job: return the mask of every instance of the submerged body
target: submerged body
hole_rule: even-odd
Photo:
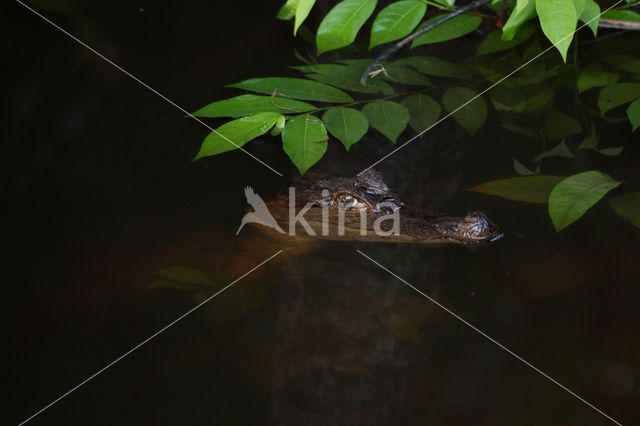
[[[471,249],[482,248],[501,238],[502,234],[497,226],[482,212],[476,211],[468,212],[464,217],[433,213],[412,207],[400,201],[385,183],[380,174],[373,170],[368,170],[354,178],[343,178],[324,175],[309,174],[295,185],[295,199],[289,194],[282,194],[267,204],[270,212],[283,229],[289,229],[290,236],[328,239],[333,240],[350,240],[404,242],[424,244],[459,244]],[[290,224],[294,215],[305,210],[303,218],[315,235],[311,234],[298,220]]]

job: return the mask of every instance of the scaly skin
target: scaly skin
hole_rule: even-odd
[[[299,224],[294,236],[280,234],[284,238],[319,238],[333,240],[353,240],[399,242],[426,244],[459,244],[471,249],[482,248],[501,238],[502,234],[497,226],[482,212],[476,211],[468,212],[464,217],[432,213],[402,203],[382,180],[382,176],[371,169],[358,177],[352,178],[338,178],[325,175],[308,174],[296,185],[295,214],[306,206],[310,206],[303,217],[318,236],[311,237]],[[274,201],[267,203],[270,212],[286,232],[289,230],[289,193],[279,195]],[[399,234],[382,236],[375,232],[374,224],[382,217],[387,216],[379,223],[381,231],[390,231],[393,223],[390,217],[395,211],[399,216]],[[338,235],[338,226],[341,215],[344,219],[344,235]],[[329,225],[328,235],[323,235],[322,228],[324,214]],[[361,217],[366,231],[366,235],[361,235]]]

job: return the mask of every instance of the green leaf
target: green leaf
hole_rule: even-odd
[[[299,0],[297,4],[295,13],[294,32],[294,36],[295,36],[300,26],[304,21],[307,17],[310,12],[316,1],[317,0]]]
[[[348,76],[362,75],[364,71],[373,61],[373,59],[346,59],[338,61],[344,65],[334,64],[325,64],[303,65],[296,66],[292,68],[305,73],[315,72],[315,73],[328,75],[336,73],[344,73],[348,72]]]
[[[592,31],[595,38],[597,35],[598,24],[599,24],[601,10],[599,5],[593,0],[585,0],[584,9],[582,13],[579,17],[581,21],[588,25],[588,26]]]
[[[524,86],[528,86],[541,83],[552,77],[558,76],[558,66],[547,70],[544,63],[538,63],[536,64],[530,64],[526,67],[514,75],[510,75],[507,79],[502,79],[505,77],[481,66],[478,67],[479,71],[491,82],[498,83],[503,87],[508,88],[519,88]],[[545,87],[549,87],[550,85],[546,83]],[[532,90],[525,88],[523,90]]]
[[[423,2],[416,0],[402,0],[390,4],[379,13],[374,21],[372,26],[370,44],[369,49],[384,43],[397,40],[408,35],[421,21],[426,11],[427,6]]]
[[[389,101],[376,101],[366,105],[361,111],[368,119],[371,126],[387,137],[395,143],[398,137],[406,127],[409,120],[409,112],[405,107],[395,102]]]
[[[632,126],[632,131],[635,131],[640,125],[640,99],[639,99],[632,102],[629,106],[626,112],[630,122]]]
[[[531,84],[527,82],[522,83],[518,80],[524,80],[531,79],[532,76],[538,76],[548,73],[546,62],[539,61],[529,64],[523,68],[524,59],[521,59],[517,53],[513,51],[507,54],[503,54],[498,58],[483,58],[476,62],[478,71],[488,80],[495,83],[500,83],[499,87],[503,86],[508,87],[516,87],[524,85]],[[532,49],[528,48],[525,51],[528,55]],[[519,84],[512,84],[515,80]],[[530,47],[535,44],[531,42]],[[552,67],[551,70],[555,69],[557,67]]]
[[[535,5],[535,0],[517,0],[516,5],[509,17],[502,30],[501,40],[506,42],[512,40],[520,28],[523,24],[537,16]]]
[[[337,49],[349,45],[354,41],[358,31],[373,12],[376,6],[377,0],[344,0],[337,4],[325,17],[322,21],[317,31],[316,38],[316,43],[318,51],[318,55],[324,52]]]
[[[610,85],[600,90],[598,101],[598,106],[603,116],[607,111],[634,100],[640,98],[640,83],[619,83]]]
[[[571,43],[577,22],[576,11],[572,0],[536,0],[536,7],[543,32],[559,51],[564,61],[566,62],[566,54]]]
[[[297,6],[300,0],[287,0],[286,2],[277,13],[276,18],[282,20],[289,20],[295,16]]]
[[[640,228],[640,192],[631,192],[610,199],[610,204],[615,211],[623,218],[631,222],[635,227]]]
[[[589,134],[582,142],[578,147],[579,150],[586,149],[591,149],[603,155],[608,156],[616,156],[623,152],[624,146],[613,147],[598,149],[599,137],[596,131],[595,124],[596,123],[592,123],[591,130]]]
[[[411,44],[411,48],[422,45],[441,42],[457,38],[467,34],[475,30],[482,23],[482,18],[478,16],[469,14],[462,14],[444,22],[431,30],[417,37]],[[419,28],[421,28],[441,18],[446,15],[442,14],[430,18]]]
[[[569,116],[558,111],[552,110],[547,116],[545,122],[545,130],[548,137],[552,140],[558,140],[566,137],[572,134],[577,134],[582,132],[582,126],[577,120]]]
[[[401,104],[406,107],[410,114],[409,124],[417,133],[421,133],[437,122],[440,116],[442,108],[434,99],[424,94],[419,93],[410,95],[404,98]]]
[[[392,63],[382,64],[387,72],[384,76],[385,80],[408,85],[425,86],[431,85],[431,81],[425,76],[407,67]]]
[[[367,83],[371,82],[375,84],[383,84],[385,88],[384,94],[390,94],[394,93],[392,88],[386,83],[382,81],[383,79],[390,82],[400,83],[404,84],[425,86],[431,84],[430,80],[426,77],[404,66],[395,62],[384,62],[373,71],[385,71],[368,79]],[[358,84],[362,84],[359,81],[361,75],[373,61],[372,59],[353,59],[351,60],[341,60],[341,62],[349,66],[358,76]]]
[[[323,64],[317,64],[313,65],[306,65],[292,66],[288,67],[294,69],[303,73],[306,73],[319,72],[320,69],[322,69]]]
[[[328,131],[334,136],[341,141],[347,151],[367,133],[369,123],[365,115],[359,111],[352,108],[338,107],[327,110],[323,116],[323,121]]]
[[[427,86],[432,83],[428,78],[408,67],[398,61],[394,62],[389,62],[385,61],[373,71],[382,71],[375,76],[368,79],[368,81],[378,82],[382,83],[382,79],[391,82],[412,85]],[[340,60],[340,62],[348,65],[357,75],[359,84],[359,78],[365,70],[374,60],[368,59]],[[391,91],[384,94],[389,94],[393,93],[393,89],[384,82],[386,88]]]
[[[540,170],[539,164],[535,172],[531,170],[514,158],[513,159],[513,166],[515,171],[520,175],[525,176],[529,176],[536,175],[538,174]]]
[[[495,108],[499,111],[503,111],[523,113],[528,113],[536,111],[544,107],[550,103],[554,95],[553,89],[549,88],[544,89],[543,86],[537,85],[521,89],[516,89],[504,87],[500,85],[491,89],[490,96]]]
[[[310,100],[339,103],[352,102],[353,100],[348,94],[340,90],[322,83],[297,78],[277,77],[267,77],[265,78],[257,78],[245,80],[241,82],[233,84],[227,86],[271,95],[276,89],[276,95],[296,99]]]
[[[473,191],[487,194],[494,195],[513,200],[534,203],[547,203],[552,189],[561,181],[566,178],[559,176],[547,176],[543,175],[539,176],[517,177],[492,181],[466,189],[469,191]]]
[[[271,112],[267,112],[241,118],[224,124],[216,129],[217,132],[212,132],[206,137],[201,146],[200,150],[193,160],[194,161],[207,156],[210,156],[233,150],[262,135],[268,131],[280,118],[282,114]],[[231,140],[233,144],[228,141]]]
[[[572,0],[574,5],[575,13],[576,11],[576,16],[579,18],[583,12],[585,8],[585,6],[586,0]]]
[[[501,124],[501,128],[502,127],[510,131],[520,135],[529,137],[534,139],[538,139],[540,135],[536,133],[531,129],[513,122],[507,122]]]
[[[322,158],[327,148],[327,134],[325,126],[319,119],[312,115],[307,114],[297,116],[288,121],[282,133],[283,147],[286,153],[299,170],[302,175],[314,164]]]
[[[563,140],[562,142],[557,145],[553,148],[544,152],[533,158],[533,161],[537,162],[544,158],[551,157],[556,157],[573,158],[573,154],[568,148]]]
[[[363,59],[351,59],[341,60],[337,61],[340,62],[355,68],[359,70],[360,73],[364,72],[364,71],[373,61],[373,59],[361,58]]]
[[[577,86],[580,94],[581,93],[593,87],[599,87],[608,86],[617,82],[620,77],[618,73],[609,72],[604,70],[600,64],[592,64],[583,69],[577,80]]]
[[[451,7],[455,4],[455,0],[435,0],[435,2],[440,4],[444,6]]]
[[[285,116],[281,116],[276,123],[270,134],[272,136],[276,136],[280,135],[286,123],[286,118]]]
[[[606,193],[620,185],[620,183],[612,179],[609,175],[596,171],[587,171],[569,177],[558,183],[553,189],[549,197],[549,203],[548,210],[557,233],[581,217],[584,213],[601,199]]]
[[[640,74],[640,60],[633,60],[635,61],[631,61],[624,64],[620,64],[617,68],[623,71],[624,71],[635,74]]]
[[[589,134],[578,147],[579,150],[586,149],[597,149],[598,143],[598,135],[596,131],[595,124],[596,123],[592,123],[591,130]]]
[[[531,26],[523,26],[511,40],[505,41],[502,40],[500,30],[495,30],[488,34],[480,45],[477,51],[477,56],[493,53],[510,49],[523,43],[529,39],[535,32],[535,29]]]
[[[504,1],[502,0],[491,0],[487,5],[488,8],[496,12],[497,12],[502,9],[503,9],[504,5]]]
[[[272,112],[291,113],[311,111],[316,107],[307,103],[290,99],[278,97],[261,96],[246,94],[212,103],[196,111],[192,115],[199,117],[237,117],[266,112]]]
[[[623,21],[640,22],[640,14],[631,10],[611,10],[604,13],[601,17],[601,19],[619,20]]]
[[[469,70],[459,65],[433,57],[419,56],[415,56],[413,57],[404,58],[395,62],[395,64],[402,65],[409,65],[413,67],[418,71],[424,74],[435,76],[451,78],[469,78],[472,74]]]
[[[616,156],[622,153],[624,146],[620,146],[618,147],[613,147],[598,149],[596,151],[603,155],[608,156]]]
[[[484,123],[487,117],[487,109],[486,104],[481,97],[476,97],[477,93],[470,89],[462,87],[456,87],[445,90],[442,99],[442,103],[445,109],[448,113],[452,114],[455,120],[473,136]]]
[[[334,64],[323,64],[318,67],[318,74],[308,74],[306,77],[347,90],[355,92],[374,94],[380,93],[387,94],[393,94],[393,89],[388,84],[378,79],[368,79],[365,85],[360,83],[360,78],[362,73],[357,67]]]

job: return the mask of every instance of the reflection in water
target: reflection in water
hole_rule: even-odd
[[[421,324],[431,310],[396,281],[381,273],[369,270],[354,253],[353,247],[329,247],[315,253],[313,258],[293,259],[283,277],[277,330],[280,341],[276,352],[272,393],[273,410],[271,420],[272,424],[406,424],[417,416],[423,395],[431,341],[424,338]],[[409,250],[404,256],[420,264],[422,282],[427,284],[427,291],[435,293],[442,283],[444,260],[442,252],[432,251],[426,260]]]

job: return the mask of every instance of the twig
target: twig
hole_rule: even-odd
[[[274,88],[274,89],[271,95],[270,100],[272,105],[283,110],[285,110],[295,112],[300,112],[299,110],[286,107],[279,105],[275,103],[275,98],[277,94],[277,88]]]
[[[360,80],[361,84],[365,85],[370,72],[381,63],[398,50],[406,45],[417,37],[431,30],[441,24],[451,19],[472,9],[477,8],[490,2],[492,0],[477,0],[469,4],[446,15],[411,34],[393,46],[382,53],[363,73]]]
[[[630,31],[640,31],[640,22],[626,21],[620,20],[604,19],[600,19],[598,26],[604,28],[609,28],[620,29]]]

